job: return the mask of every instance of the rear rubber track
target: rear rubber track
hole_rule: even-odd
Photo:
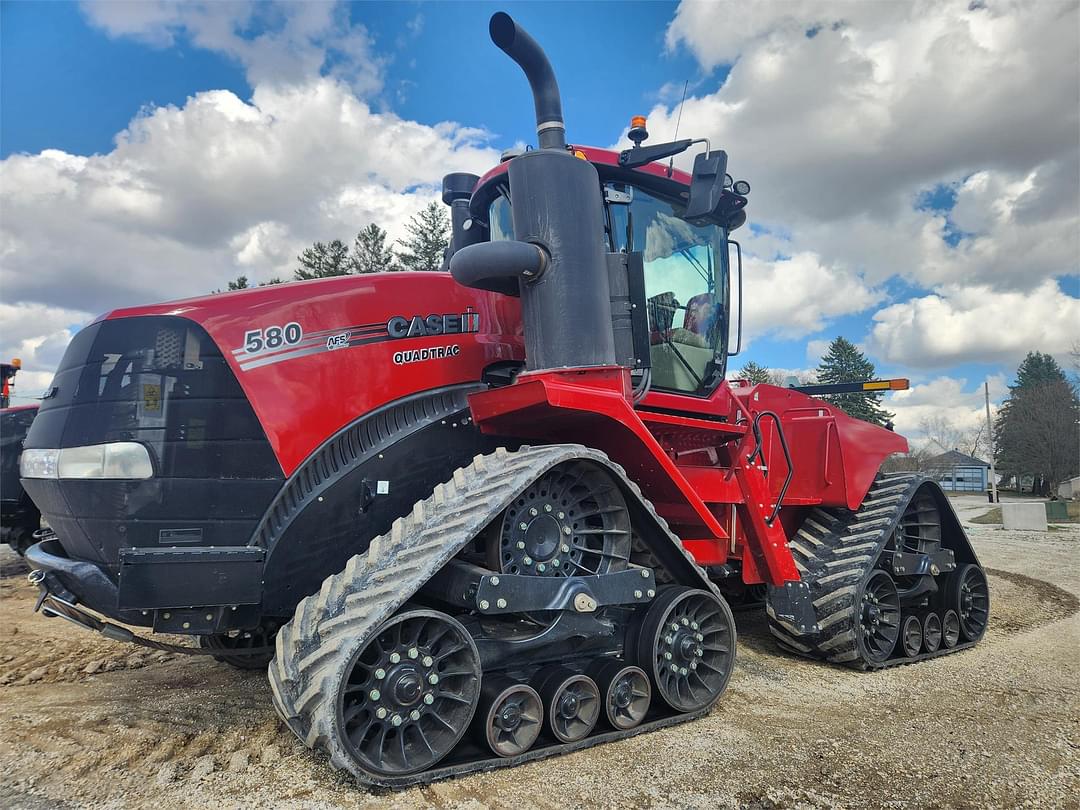
[[[780,646],[795,654],[860,669],[877,669],[911,663],[960,651],[974,645],[977,641],[962,642],[950,648],[912,656],[897,654],[882,663],[870,663],[861,656],[856,638],[859,606],[856,601],[859,587],[873,572],[888,540],[918,488],[931,479],[918,474],[893,474],[879,477],[871,487],[859,509],[852,513],[815,508],[804,521],[790,546],[802,578],[810,586],[819,632],[812,635],[801,635],[794,627],[776,617],[770,605],[766,607],[770,630]]]
[[[661,543],[664,536],[694,568],[700,580],[692,585],[719,593],[622,469],[600,452],[578,445],[555,445],[508,451],[502,448],[487,456],[477,456],[470,466],[457,470],[449,481],[436,487],[430,497],[416,503],[410,513],[394,522],[389,533],[374,538],[366,552],[352,558],[341,572],[328,577],[320,590],[298,604],[293,619],[281,628],[276,639],[276,655],[267,668],[276,712],[309,748],[326,753],[333,768],[350,772],[364,785],[398,787],[513,764],[586,747],[699,717],[710,711],[712,704],[698,711],[659,719],[626,731],[595,734],[573,744],[534,749],[511,759],[495,757],[443,766],[413,774],[389,777],[365,771],[347,754],[337,735],[338,713],[332,685],[356,651],[438,571],[508,506],[530,483],[561,462],[584,459],[606,468],[653,521]]]

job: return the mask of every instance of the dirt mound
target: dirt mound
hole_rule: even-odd
[[[1073,594],[1045,581],[1020,574],[992,568],[986,568],[989,579],[991,603],[991,612],[988,634],[1025,632],[1069,616],[1080,610],[1080,600]]]

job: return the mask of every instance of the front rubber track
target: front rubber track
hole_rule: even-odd
[[[344,570],[326,578],[319,592],[301,600],[292,619],[277,634],[276,654],[268,669],[275,709],[296,735],[309,747],[327,753],[332,767],[350,772],[363,784],[397,787],[477,770],[483,770],[581,748],[699,716],[701,712],[665,718],[628,731],[594,735],[574,744],[530,751],[518,757],[475,761],[392,778],[363,770],[341,745],[335,684],[339,683],[354,653],[371,639],[380,626],[517,497],[530,483],[558,464],[573,460],[587,460],[606,468],[653,522],[657,541],[671,543],[693,568],[697,580],[686,584],[718,593],[625,472],[602,453],[579,445],[555,445],[508,451],[502,448],[487,456],[477,456],[471,465],[458,470],[426,499],[416,503],[411,513],[395,521],[389,533],[373,539],[367,551],[350,559]]]

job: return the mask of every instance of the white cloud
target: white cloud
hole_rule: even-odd
[[[399,238],[410,215],[436,196],[441,175],[450,169],[481,172],[498,162],[498,153],[486,145],[485,132],[451,123],[428,126],[372,110],[339,81],[321,77],[302,85],[259,85],[249,103],[224,90],[193,95],[183,107],[157,107],[135,118],[108,154],[81,157],[50,149],[38,155],[12,155],[0,164],[0,180],[5,190],[0,236],[0,279],[6,300],[47,302],[62,307],[102,311],[118,306],[205,293],[242,273],[255,280],[291,275],[297,252],[316,239],[349,238],[372,220]]]
[[[985,397],[982,380],[975,381],[969,386],[968,379],[940,376],[923,383],[912,385],[909,390],[894,392],[882,403],[885,408],[896,415],[894,420],[896,431],[910,439],[914,447],[924,442],[923,426],[929,420],[943,421],[959,431],[977,429],[985,425]],[[992,406],[1007,395],[1006,377],[999,374],[988,378]]]
[[[750,4],[682,2],[666,34],[669,48],[687,47],[705,70],[732,65],[722,88],[710,94],[694,93],[683,106],[681,133],[707,137],[730,153],[730,174],[753,183],[749,216],[765,233],[743,236],[745,247],[762,257],[813,254],[835,276],[870,289],[895,276],[952,300],[954,314],[962,299],[948,290],[986,286],[991,292],[1036,291],[1049,279],[1077,272],[1080,255],[1080,143],[1080,45],[1076,2],[937,3],[767,2]],[[678,103],[669,96],[650,113],[650,130],[657,141],[672,136]],[[955,190],[957,205],[951,213],[926,210],[919,205],[924,194],[940,185]],[[808,310],[829,306],[845,289],[826,285],[806,292]],[[983,355],[998,361],[1013,357],[1012,340],[1003,351]],[[948,352],[930,362],[950,362]]]
[[[869,349],[888,361],[915,367],[939,367],[962,362],[1018,361],[1030,350],[1039,350],[1065,357],[1080,333],[1080,299],[1064,294],[1056,280],[1047,280],[1030,292],[998,291],[988,286],[947,286],[938,294],[915,298],[886,307],[875,314]]]
[[[75,331],[94,317],[89,312],[34,303],[20,304],[0,303],[0,357],[6,362],[14,357],[22,360],[22,370],[16,375],[13,404],[19,404],[39,395],[51,381],[52,375]]]
[[[754,257],[747,257],[744,262],[744,333],[748,340],[767,333],[784,338],[796,338],[821,330],[829,319],[866,310],[883,299],[883,294],[870,288],[856,275],[845,274],[825,265],[817,255],[807,252],[774,261],[767,261]],[[820,295],[821,290],[830,290],[829,296]]]
[[[305,82],[320,75],[330,75],[346,81],[361,95],[376,92],[382,87],[384,60],[375,54],[367,29],[349,19],[348,5],[328,2],[262,3],[231,0],[212,2],[187,2],[180,0],[98,0],[83,2],[82,8],[89,21],[113,37],[129,37],[156,47],[169,47],[186,38],[197,47],[217,52],[237,61],[245,68],[250,85]],[[244,35],[255,27],[261,32],[253,37]],[[411,31],[416,24],[415,20],[408,24]]]

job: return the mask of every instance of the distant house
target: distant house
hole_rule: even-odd
[[[938,480],[943,490],[954,492],[984,492],[988,489],[990,464],[974,457],[962,453],[957,450],[952,450],[929,459],[926,463],[927,471]]]

